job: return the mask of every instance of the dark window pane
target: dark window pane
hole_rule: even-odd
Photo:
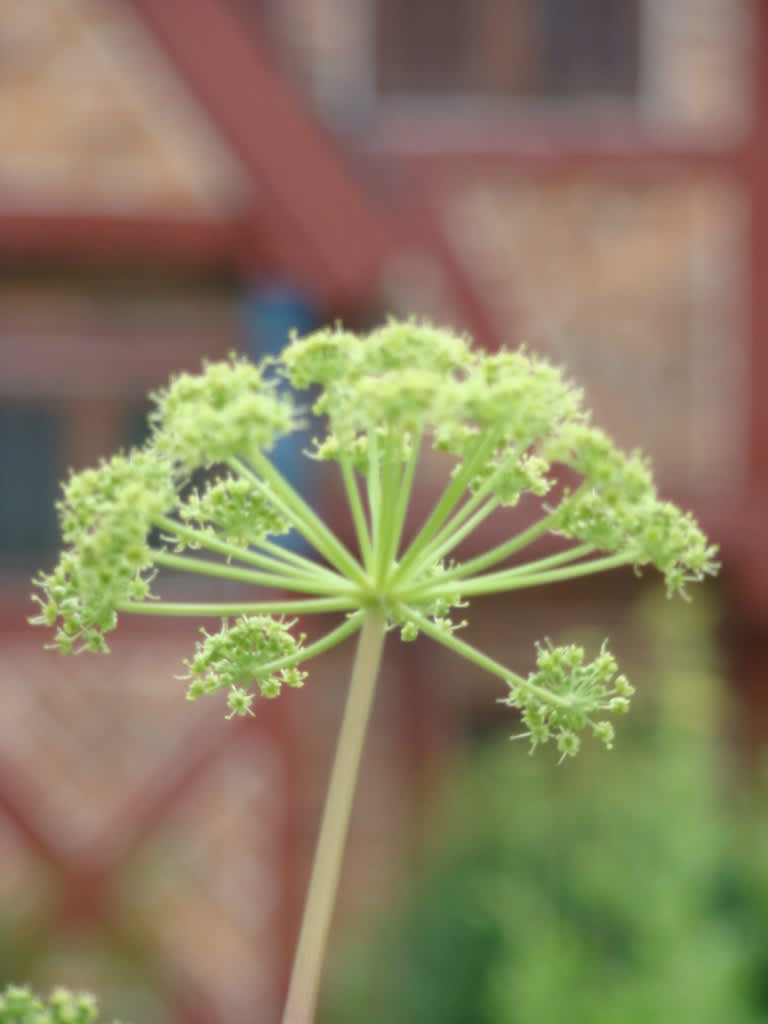
[[[630,95],[636,90],[639,35],[639,0],[441,0],[377,0],[376,42],[377,80],[380,93],[426,95],[463,94],[505,97],[554,97],[599,95]]]
[[[54,415],[36,411],[0,408],[0,566],[7,568],[31,566],[55,549],[57,541],[57,529],[54,503],[59,491],[58,424]]]
[[[464,0],[443,0],[439,3],[399,0],[378,0],[376,24],[378,83],[383,92],[437,93],[454,90],[465,82],[468,74],[468,61],[471,57],[471,47],[466,45],[472,26],[472,5]]]
[[[123,425],[123,447],[127,449],[143,446],[149,438],[151,431],[149,416],[154,409],[154,404],[147,400],[142,400],[134,404],[126,413]]]
[[[636,89],[638,64],[638,4],[629,0],[543,0],[541,7],[544,15],[542,27],[541,92],[548,95],[630,94]]]

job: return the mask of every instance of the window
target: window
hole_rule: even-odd
[[[0,568],[26,568],[39,562],[54,551],[58,536],[54,503],[59,491],[58,424],[55,416],[49,413],[23,408],[0,408]]]
[[[504,98],[532,98],[555,99],[603,96],[630,97],[636,92],[638,75],[639,0],[413,0],[376,0],[376,76],[379,95],[445,96],[452,95]]]

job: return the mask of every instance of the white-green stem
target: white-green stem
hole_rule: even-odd
[[[490,455],[496,440],[490,436],[478,440],[472,453],[464,459],[463,463],[458,467],[426,521],[406,551],[400,564],[391,581],[399,581],[419,558],[426,547],[463,497],[469,482],[483,459]]]
[[[283,615],[298,615],[347,611],[352,611],[360,605],[353,598],[331,597],[300,600],[287,599],[275,601],[253,602],[205,602],[127,601],[118,603],[116,610],[128,613],[152,616],[184,616],[225,618],[230,616]]]
[[[343,574],[363,585],[367,583],[366,575],[359,564],[350,553],[307,503],[261,452],[255,451],[249,456],[255,470],[237,458],[230,460],[230,466],[240,475],[250,480],[259,491],[294,525],[297,530],[326,560]]]
[[[325,578],[308,574],[306,577],[288,575],[282,576],[272,573],[255,571],[210,560],[173,554],[166,551],[156,551],[154,555],[155,564],[179,571],[211,576],[261,586],[312,594],[350,596],[357,593],[354,585],[344,581],[340,576],[338,584],[327,583]]]
[[[339,457],[339,463],[343,481],[354,525],[363,564],[370,574],[372,570],[372,556],[371,539],[354,468],[347,454],[342,452]]]
[[[312,1024],[319,991],[323,962],[332,918],[349,821],[357,780],[361,755],[370,714],[386,629],[385,616],[378,610],[370,610],[366,614],[360,635],[342,724],[333,765],[289,986],[282,1024]]]
[[[396,561],[406,517],[414,478],[418,463],[421,445],[421,432],[417,432],[411,438],[411,448],[399,484],[393,521],[390,547],[386,561],[388,567],[394,566]]]
[[[322,577],[332,582],[337,582],[346,578],[317,563],[269,541],[266,537],[256,541],[256,546],[271,554],[261,553],[250,548],[246,549],[225,541],[209,532],[199,530],[166,516],[156,518],[155,524],[169,535],[169,539],[183,541],[193,550],[203,548],[224,556],[229,560],[234,560],[261,567],[282,575],[305,576],[309,573],[316,578]]]

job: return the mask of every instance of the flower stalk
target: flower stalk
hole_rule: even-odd
[[[313,1021],[322,972],[323,961],[335,903],[349,822],[359,772],[359,768],[377,680],[386,630],[386,618],[380,610],[371,610],[366,614],[360,634],[327,794],[305,905],[283,1018],[283,1024],[309,1024]]]

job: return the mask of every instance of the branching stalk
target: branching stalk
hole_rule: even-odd
[[[496,442],[494,437],[488,436],[478,440],[472,452],[466,456],[463,462],[453,475],[429,516],[418,533],[409,546],[392,581],[397,582],[413,564],[427,545],[432,539],[464,495],[469,482],[484,458],[490,454]]]
[[[350,594],[356,591],[354,586],[340,578],[338,583],[331,584],[322,578],[303,577],[256,571],[204,559],[172,554],[165,551],[158,551],[155,556],[155,563],[178,571],[195,573],[282,590],[291,590],[301,593],[331,594],[335,592],[339,594]]]
[[[119,603],[116,610],[127,613],[154,616],[214,617],[219,618],[242,615],[298,615],[346,611],[358,607],[358,602],[352,598],[334,597],[302,600],[290,600],[258,602],[223,602],[219,603],[148,601],[143,602],[127,601]]]
[[[356,560],[314,511],[262,453],[257,451],[251,454],[251,460],[258,473],[254,472],[246,463],[239,459],[230,460],[230,464],[235,471],[253,481],[288,519],[293,522],[308,542],[333,565],[341,572],[355,579],[362,584],[367,583],[365,574]]]
[[[373,573],[371,538],[369,526],[366,517],[354,468],[347,454],[343,452],[339,458],[340,469],[354,526],[363,563],[369,574]]]

